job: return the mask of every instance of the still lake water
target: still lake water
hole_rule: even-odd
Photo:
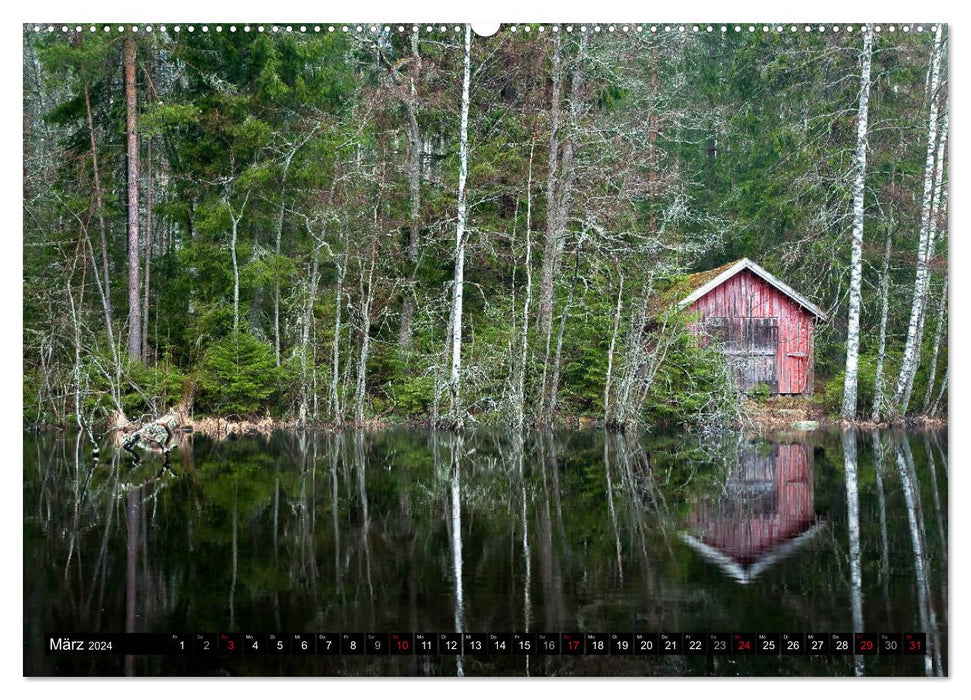
[[[410,429],[216,440],[186,434],[171,458],[173,473],[156,479],[162,460],[147,457],[140,467],[109,448],[95,464],[86,441],[73,434],[24,434],[24,675],[813,675],[944,675],[948,674],[947,511],[947,431],[778,434],[760,439],[708,439],[687,435],[606,435],[599,430],[529,434],[524,441],[505,433],[480,432],[464,437]],[[806,632],[924,632],[929,643],[927,656],[648,656],[322,657],[53,657],[43,653],[44,633],[131,632]]]

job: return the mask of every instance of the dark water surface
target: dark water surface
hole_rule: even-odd
[[[24,673],[28,675],[771,675],[946,675],[948,671],[947,518],[948,471],[946,431],[779,434],[767,439],[706,439],[685,435],[606,436],[599,431],[530,434],[524,441],[505,433],[478,433],[464,438],[410,429],[216,441],[187,435],[172,456],[173,474],[156,479],[161,459],[147,457],[141,467],[110,449],[98,464],[77,434],[24,434]],[[44,633],[117,632],[526,632],[924,632],[929,643],[927,656],[579,657],[556,656],[416,657],[54,657],[43,653]]]

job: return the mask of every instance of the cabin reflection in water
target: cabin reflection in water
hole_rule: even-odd
[[[747,443],[743,449],[720,498],[699,502],[688,516],[682,539],[709,561],[718,565],[730,576],[741,583],[749,583],[763,571],[813,537],[820,527],[815,518],[813,484],[813,447],[805,444]]]

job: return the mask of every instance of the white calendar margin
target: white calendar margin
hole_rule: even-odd
[[[53,22],[195,23],[286,22],[324,23],[409,22],[567,22],[597,24],[648,22],[800,23],[921,22],[946,21],[950,26],[951,93],[956,124],[949,171],[952,191],[958,191],[969,151],[961,134],[968,105],[962,38],[966,25],[952,3],[891,0],[850,4],[845,0],[811,0],[797,5],[766,1],[729,3],[703,0],[686,3],[650,3],[645,0],[532,1],[514,0],[417,0],[413,7],[401,1],[383,0],[341,4],[300,2],[296,0],[246,1],[207,7],[196,0],[169,0],[153,3],[48,0],[42,4],[17,3],[2,9],[0,90],[3,95],[2,133],[6,134],[0,191],[11,219],[5,240],[17,240],[19,251],[0,256],[0,291],[6,301],[0,321],[7,343],[0,343],[1,395],[19,399],[0,404],[1,441],[6,446],[8,479],[3,508],[5,532],[17,533],[13,555],[21,577],[4,576],[1,585],[8,612],[4,620],[22,619],[23,545],[21,469],[22,441],[22,371],[22,305],[10,302],[22,299],[22,101],[21,60],[22,24]],[[880,694],[881,698],[911,698],[933,693],[935,697],[967,697],[971,672],[961,665],[967,605],[960,593],[949,600],[949,680],[893,679],[584,679],[262,679],[192,679],[23,679],[23,627],[3,635],[2,668],[16,696],[29,694],[33,700],[96,693],[101,698],[139,696],[139,700],[153,700],[189,690],[194,697],[228,693],[243,700],[271,698],[282,691],[295,698],[313,698],[337,692],[348,697],[429,698],[461,695],[462,700],[492,699],[509,694],[557,694],[557,700],[587,699],[605,692],[678,699],[699,694],[721,697],[778,691],[795,700],[817,700],[833,693]],[[951,279],[953,319],[949,325],[951,349],[971,347],[971,318],[962,318],[961,309],[971,309],[971,286],[956,275]],[[957,363],[952,372],[950,423],[960,426],[970,414],[967,396],[971,395],[971,372]],[[967,491],[966,460],[960,452],[948,451],[955,468],[949,472],[949,504]],[[971,263],[971,249],[963,236],[950,236],[950,270],[958,270]],[[967,555],[949,558],[949,591],[961,590],[967,568]],[[967,524],[956,508],[949,513],[950,553],[960,552],[952,543],[964,541]],[[962,232],[961,200],[951,196],[950,230]],[[850,684],[868,684],[850,691]]]

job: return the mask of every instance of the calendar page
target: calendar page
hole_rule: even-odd
[[[311,22],[28,23],[23,25],[23,672],[24,676],[937,677],[948,676],[949,32],[945,23],[583,22],[579,23]]]

